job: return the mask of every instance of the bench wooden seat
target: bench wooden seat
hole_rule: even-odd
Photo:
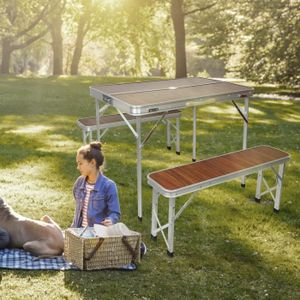
[[[148,174],[148,184],[153,187],[152,200],[152,219],[151,236],[155,239],[158,232],[162,232],[164,238],[168,248],[168,254],[172,256],[173,252],[174,225],[175,221],[186,207],[191,203],[192,195],[175,216],[175,203],[176,197],[190,193],[194,193],[202,189],[222,183],[227,181],[254,173],[258,173],[257,184],[255,199],[259,201],[261,196],[266,193],[270,193],[274,201],[274,211],[278,212],[279,210],[282,185],[285,164],[290,158],[289,154],[278,149],[267,146],[259,146],[230,153],[188,164]],[[168,224],[161,226],[158,217],[158,199],[160,195],[169,198],[169,220]],[[275,172],[277,184],[270,189],[262,174],[263,170],[270,168]],[[262,193],[261,190],[262,182],[265,183],[267,190]],[[168,240],[166,239],[163,230],[168,227]],[[272,193],[276,188],[276,196]],[[274,168],[278,165],[278,171]]]
[[[171,150],[171,143],[174,142],[176,146],[176,153],[180,155],[180,133],[179,128],[180,124],[179,122],[181,111],[179,110],[172,110],[167,112],[163,120],[167,127],[167,148]],[[83,139],[83,143],[86,144],[88,135],[91,142],[92,138],[92,133],[97,130],[96,117],[87,117],[85,118],[81,118],[77,120],[77,125],[82,129]],[[103,136],[109,128],[112,128],[126,125],[124,119],[118,114],[114,114],[112,115],[106,115],[100,116],[100,124],[99,129],[104,131],[101,136]],[[155,121],[160,119],[164,113],[160,112],[141,116],[141,122],[146,122]],[[137,117],[124,113],[124,115],[130,124],[135,124]],[[171,126],[175,128],[176,132],[175,137],[171,140]],[[169,119],[176,119],[176,125],[172,124]]]

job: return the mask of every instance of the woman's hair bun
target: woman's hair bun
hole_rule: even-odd
[[[100,142],[93,142],[91,143],[90,144],[90,148],[93,149],[101,151],[102,145]]]

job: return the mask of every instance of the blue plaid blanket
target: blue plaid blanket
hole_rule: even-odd
[[[68,270],[72,269],[74,270],[79,269],[71,263],[70,263],[65,260],[63,256],[54,257],[50,258],[41,258],[34,256],[30,253],[25,251],[22,249],[2,249],[0,252],[0,268],[16,269],[39,270]],[[137,266],[133,263],[124,266],[118,269],[123,270],[136,270]]]
[[[61,270],[78,269],[67,261],[61,256],[49,258],[39,258],[21,249],[4,249],[0,251],[0,268],[19,269],[42,270]]]

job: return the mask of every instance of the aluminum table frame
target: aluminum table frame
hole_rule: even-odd
[[[252,88],[232,83],[211,79],[197,77],[195,78],[186,78],[167,80],[117,84],[109,84],[90,87],[90,95],[95,98],[96,110],[97,138],[100,141],[100,115],[109,107],[114,107],[124,120],[136,139],[137,163],[137,185],[138,207],[138,218],[142,220],[142,149],[145,143],[150,137],[159,122],[163,120],[163,116],[154,126],[146,136],[143,142],[141,138],[141,116],[156,112],[165,112],[176,109],[180,110],[187,107],[193,107],[193,155],[192,160],[196,161],[196,152],[197,106],[213,103],[240,99],[244,99],[244,106],[242,111],[237,104],[233,102],[244,120],[243,127],[243,149],[247,148],[248,117],[249,109],[249,98],[252,94]],[[124,115],[124,112],[137,117],[135,130]],[[242,185],[245,185],[245,176],[242,180]],[[104,104],[102,107],[100,103]]]

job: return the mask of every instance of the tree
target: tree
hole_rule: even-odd
[[[209,4],[203,1],[190,1],[186,0],[184,3],[184,0],[171,0],[171,15],[174,28],[175,40],[176,65],[176,73],[175,77],[178,78],[187,76],[186,57],[186,43],[185,20],[186,16],[194,14],[205,11],[211,8],[216,5],[216,1]]]
[[[63,44],[62,27],[63,23],[62,16],[65,8],[66,0],[60,0],[52,1],[50,0],[51,14],[45,17],[44,20],[48,27],[51,35],[51,40],[52,38],[51,44],[53,55],[53,75],[63,75]]]
[[[200,18],[194,18],[187,21],[189,25],[189,36],[193,36],[199,39],[199,53],[203,55],[220,58],[227,64],[227,71],[233,71],[236,75],[246,79],[261,83],[275,83],[293,85],[300,85],[300,39],[296,38],[299,34],[300,30],[300,5],[296,1],[288,0],[275,0],[271,1],[251,0],[240,0],[238,1],[224,1],[223,4],[219,1],[213,10],[209,10]]]
[[[175,77],[178,78],[187,76],[186,57],[186,37],[184,20],[183,1],[184,0],[171,0],[171,15],[173,23],[175,36],[175,47],[176,73]]]
[[[150,74],[151,70],[159,68],[164,75],[172,66],[165,64],[172,55],[173,47],[170,47],[170,30],[163,4],[154,1],[146,0],[123,0],[113,6],[113,11],[108,14],[106,28],[102,35],[105,39],[107,43],[111,44],[110,56],[108,61],[110,73],[138,76],[144,76]],[[109,18],[113,13],[113,17]]]
[[[1,47],[2,51],[1,68],[0,74],[9,74],[10,70],[11,55],[15,50],[22,49],[30,45],[45,35],[47,31],[42,21],[43,17],[49,12],[49,1],[30,1],[29,3],[15,0],[5,1],[4,2],[1,7],[3,19],[2,18],[3,31],[1,37]]]
[[[73,8],[74,23],[78,24],[77,25],[77,30],[75,44],[72,59],[70,71],[71,75],[77,75],[78,73],[79,65],[84,45],[84,40],[88,32],[93,29],[92,23],[96,19],[98,10],[96,9],[100,6],[93,4],[92,0],[80,0],[76,8]],[[100,15],[98,15],[98,18],[100,18]]]
[[[76,75],[78,74],[78,70],[80,59],[82,54],[84,39],[90,27],[91,22],[89,10],[85,8],[83,13],[80,17],[78,23],[77,33],[74,51],[73,53],[71,65],[71,69],[70,71],[71,75]]]
[[[300,85],[300,39],[298,38],[300,30],[300,6],[299,2],[290,0],[274,0],[271,2],[254,0],[256,1],[240,1],[238,7],[240,16],[238,26],[243,26],[245,29],[239,32],[239,41],[243,51],[242,55],[240,71],[242,77],[256,82],[265,83],[277,83],[287,85]]]

